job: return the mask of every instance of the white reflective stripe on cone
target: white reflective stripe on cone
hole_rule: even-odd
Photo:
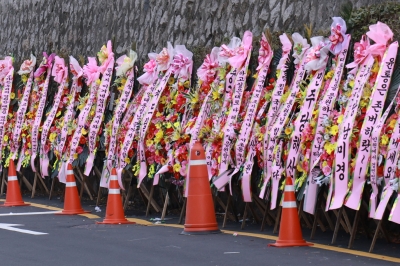
[[[294,191],[294,186],[292,185],[285,185],[285,191]]]
[[[285,208],[297,208],[296,201],[292,201],[286,202],[285,201],[282,203],[282,207]]]
[[[202,160],[190,160],[190,165],[194,166],[197,165],[207,165],[207,163],[205,159],[200,159]]]
[[[109,194],[120,194],[120,189],[109,189]]]
[[[115,175],[111,175],[110,178],[110,180],[118,180],[117,176]]]
[[[76,182],[66,182],[66,187],[72,187],[76,186]]]
[[[73,170],[67,170],[67,175],[74,175],[74,174]]]
[[[8,179],[8,181],[18,181],[17,176],[9,176]]]

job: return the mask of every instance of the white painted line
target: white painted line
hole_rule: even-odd
[[[224,252],[224,254],[239,254],[241,252]]]
[[[0,229],[4,229],[6,230],[18,232],[23,233],[35,235],[45,235],[49,233],[45,233],[39,232],[23,229],[17,228],[13,228],[16,226],[24,226],[20,224],[12,224],[0,223]]]
[[[4,213],[0,214],[0,216],[17,216],[34,215],[38,215],[49,214],[53,214],[61,212],[62,211],[49,211],[47,212],[33,212],[17,213]]]

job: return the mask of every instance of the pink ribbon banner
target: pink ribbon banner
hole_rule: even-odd
[[[338,94],[340,82],[341,81],[347,55],[350,39],[350,35],[347,35],[347,37],[342,45],[342,49],[336,57],[337,66],[335,68],[335,72],[333,77],[326,92],[321,101],[319,107],[319,113],[317,123],[316,134],[314,139],[312,143],[311,156],[309,164],[310,173],[311,173],[315,166],[315,162],[319,161],[319,157],[321,156],[323,149],[324,142],[322,137],[320,133],[323,129],[324,125],[323,124],[324,119],[328,118],[333,110],[336,99]],[[315,211],[315,206],[317,198],[317,193],[318,185],[311,174],[308,174],[308,182],[306,190],[303,208],[304,211],[313,215]]]
[[[1,93],[1,99],[0,120],[0,150],[1,152],[3,147],[4,127],[7,121],[10,101],[10,97],[12,89],[13,76],[14,72],[14,68],[11,66],[9,71],[3,80],[4,86]]]
[[[63,151],[67,138],[68,130],[68,124],[72,121],[74,117],[74,113],[75,97],[77,91],[80,91],[81,88],[78,85],[78,79],[73,79],[73,81],[70,94],[71,99],[66,109],[63,122],[64,122],[63,126],[61,130],[60,139],[57,145],[56,149],[59,153],[61,155]]]
[[[363,190],[366,178],[366,174],[371,153],[371,134],[382,113],[383,108],[393,71],[396,55],[397,55],[398,43],[394,41],[388,48],[383,58],[376,82],[373,91],[362,128],[361,128],[359,145],[357,154],[353,177],[353,185],[350,194],[347,198],[345,204],[347,207],[355,210],[359,210]],[[377,192],[377,188],[372,190],[375,192],[373,194]]]
[[[103,75],[100,86],[97,96],[96,108],[95,115],[90,125],[89,136],[89,149],[90,153],[86,163],[84,173],[87,177],[89,175],[93,167],[93,165],[97,140],[98,131],[99,131],[106,106],[107,99],[109,95],[109,88],[112,76],[113,69],[114,63],[114,57],[108,63],[107,67]]]
[[[335,163],[331,183],[331,188],[328,195],[327,201],[330,209],[337,209],[342,206],[347,192],[349,173],[349,144],[354,123],[364,86],[370,75],[374,59],[371,55],[368,55],[358,72],[355,81],[351,97],[346,107],[346,110],[343,121],[339,128],[337,146],[335,152]],[[332,192],[334,196],[332,198]]]
[[[382,194],[382,198],[377,208],[377,198],[378,192],[377,183],[378,177],[377,173],[379,153],[379,139],[381,132],[383,126],[392,108],[394,101],[392,101],[380,119],[378,123],[374,128],[372,134],[371,160],[370,179],[373,190],[370,197],[370,201],[369,206],[370,206],[369,215],[370,218],[381,220],[385,211],[388,202],[392,194],[393,190],[390,185],[390,179],[386,180],[386,185]],[[393,164],[392,160],[397,159],[388,157],[387,161],[386,162],[384,171],[388,172],[389,178],[391,174],[392,170],[390,165],[390,172],[386,170],[386,165]],[[396,131],[394,131],[391,139],[389,145],[389,149],[394,147],[393,141],[396,137]],[[395,151],[394,149],[394,157],[398,157],[396,149]],[[389,153],[388,151],[388,156],[390,156],[393,152]],[[398,92],[394,98],[396,100]],[[395,130],[397,126],[396,124]]]
[[[12,139],[10,144],[10,148],[12,155],[12,159],[14,160],[15,159],[19,149],[20,145],[20,137],[22,129],[23,124],[25,119],[25,115],[28,107],[29,97],[31,91],[33,80],[33,71],[32,71],[29,76],[26,86],[25,86],[23,95],[16,115],[16,119],[15,126],[13,130]]]
[[[52,65],[52,61],[48,62],[47,74],[45,82],[43,86],[43,88],[40,95],[39,104],[35,117],[31,135],[32,147],[31,163],[31,167],[33,172],[36,172],[35,163],[34,164],[35,160],[37,154],[38,144],[39,129],[43,114],[46,102],[47,94],[51,73]]]
[[[53,102],[53,105],[42,127],[41,139],[40,156],[40,166],[42,174],[43,178],[44,177],[48,176],[48,172],[49,160],[48,155],[44,152],[44,147],[48,138],[49,131],[55,117],[60,104],[62,95],[63,95],[65,86],[66,86],[68,69],[64,66],[64,70],[65,74],[63,76],[56,95]],[[56,58],[56,63],[54,67],[56,68],[57,66],[57,56]]]
[[[251,49],[249,49],[245,65],[240,70],[235,82],[235,89],[233,95],[233,99],[232,103],[227,119],[224,129],[224,135],[222,148],[221,161],[219,169],[220,176],[216,177],[213,183],[219,190],[223,188],[229,181],[229,173],[227,172],[229,161],[231,147],[235,133],[233,128],[238,116],[243,95],[246,84],[246,79],[247,71],[250,59]]]
[[[107,167],[110,173],[113,165],[113,161],[117,158],[115,158],[115,151],[117,144],[117,134],[119,129],[120,123],[122,116],[126,109],[129,99],[131,96],[134,83],[134,73],[132,68],[127,74],[128,78],[122,92],[117,108],[115,109],[114,118],[112,126],[112,132],[110,138],[108,150],[107,161]],[[108,176],[104,176],[106,177],[101,179],[101,187],[108,187]],[[121,186],[122,180],[120,184]]]
[[[173,67],[171,65],[161,80],[159,84],[155,90],[147,110],[144,114],[143,120],[140,126],[140,139],[139,144],[138,159],[140,162],[140,168],[138,180],[138,188],[147,174],[147,167],[145,155],[144,144],[144,140],[149,126],[154,113],[158,105],[159,99],[163,92],[166,87],[168,81],[173,71]]]
[[[120,150],[119,151],[119,162],[118,166],[117,171],[118,180],[122,180],[122,172],[126,165],[125,159],[128,158],[128,153],[131,146],[134,140],[135,136],[139,136],[140,134],[139,129],[140,131],[140,121],[142,121],[143,116],[145,113],[146,109],[149,105],[151,100],[151,95],[156,87],[159,80],[155,80],[152,85],[148,86],[145,90],[139,106],[136,112],[134,112],[134,116],[130,124]],[[136,109],[132,108],[134,110]]]
[[[264,173],[264,179],[259,196],[260,198],[264,198],[267,185],[271,177],[272,171],[270,171],[268,175],[268,165],[272,168],[273,158],[273,151],[276,144],[277,138],[281,133],[288,117],[294,105],[297,93],[300,87],[300,83],[303,79],[306,72],[305,68],[306,62],[306,57],[303,57],[296,72],[295,78],[292,84],[291,88],[291,92],[288,97],[284,105],[282,105],[279,112],[275,122],[272,127],[271,130],[264,135],[263,143]]]

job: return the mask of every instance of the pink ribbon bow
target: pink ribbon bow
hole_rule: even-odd
[[[367,39],[365,35],[364,34],[361,38],[360,42],[355,43],[354,46],[354,60],[353,62],[346,65],[346,68],[354,68],[354,71],[353,69],[352,73],[357,71],[358,65],[367,57],[370,52],[369,47],[370,47],[370,43],[368,37]]]
[[[65,65],[64,59],[59,57],[60,56],[55,56],[55,62],[52,71],[52,76],[54,76],[54,80],[58,83],[61,84],[62,80],[63,82],[64,77],[66,77],[68,73],[68,69]]]
[[[333,17],[333,22],[331,26],[331,35],[329,39],[331,43],[330,47],[330,51],[335,55],[336,55],[341,52],[342,48],[342,44],[347,37],[346,35],[347,27],[345,21],[340,17]]]
[[[292,48],[292,44],[289,39],[285,33],[283,33],[283,34],[279,36],[280,42],[281,40],[282,48],[282,56],[277,67],[277,69],[281,69],[284,65],[286,61],[287,57],[288,56],[284,56],[288,54],[289,54]]]
[[[269,57],[269,56],[272,52],[271,46],[269,44],[264,33],[263,32],[262,37],[260,42],[260,46],[258,60],[259,66],[258,64],[257,70],[260,70],[264,65],[265,64],[270,62]]]
[[[99,78],[100,72],[99,67],[95,58],[93,57],[89,57],[88,60],[88,64],[83,67],[83,75],[86,79],[89,86]]]
[[[34,77],[37,78],[41,76],[42,74],[46,72],[48,68],[52,66],[52,64],[51,64],[55,56],[55,55],[53,52],[49,57],[46,52],[43,52],[43,59],[39,67],[34,73]]]
[[[211,52],[211,53],[207,55],[203,63],[197,71],[197,75],[199,79],[204,81],[208,81],[214,77],[217,69],[219,65],[218,60],[218,54],[220,49],[218,47],[214,47]]]
[[[184,45],[177,45],[175,48],[175,53],[176,51],[175,57],[174,55],[172,66],[175,77],[180,77],[184,79],[187,79],[191,77],[191,76],[193,65],[192,56],[194,55],[189,51],[188,51]]]
[[[149,85],[153,83],[157,78],[157,64],[156,60],[157,54],[153,53],[149,53],[148,56],[150,60],[143,66],[143,71],[146,72],[137,79],[140,84],[145,85]]]
[[[12,64],[12,57],[7,56],[7,57],[4,58],[6,59],[0,60],[0,80],[3,80],[13,67]]]
[[[104,50],[102,47],[102,50],[100,52],[104,53],[107,57],[102,63],[100,67],[99,66],[99,71],[100,73],[104,73],[108,66],[111,60],[114,60],[114,54],[112,51],[112,45],[110,40],[109,40]]]
[[[230,65],[236,68],[240,68],[243,64],[248,56],[248,52],[251,50],[252,46],[252,40],[253,36],[251,31],[245,31],[242,41],[242,45],[235,50],[236,54],[228,59],[228,61]]]
[[[76,79],[80,78],[83,74],[83,70],[76,59],[72,56],[69,57],[70,65],[70,69],[73,76]]]
[[[384,53],[386,50],[388,41],[392,39],[393,37],[393,33],[389,27],[386,24],[379,22],[377,24],[371,25],[369,26],[370,32],[369,30],[366,34],[369,38],[375,42],[375,44],[371,45],[368,49],[369,53],[373,55],[382,57]]]

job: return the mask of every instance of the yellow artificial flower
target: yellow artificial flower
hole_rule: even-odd
[[[394,119],[392,119],[389,124],[390,129],[391,128],[394,128],[396,123],[396,120]]]
[[[160,102],[161,104],[165,104],[167,100],[167,98],[164,94],[162,97],[161,95]]]
[[[56,115],[56,117],[59,117],[61,115],[61,111],[58,111]]]
[[[302,172],[304,172],[304,170],[301,165],[300,163],[298,164],[297,165],[296,169],[297,167],[297,171]]]
[[[167,122],[165,126],[166,126],[167,130],[168,129],[172,127],[172,124],[169,122]]]
[[[163,137],[164,135],[162,130],[160,130],[156,133],[155,140],[154,139],[155,143],[159,143]]]
[[[174,77],[170,77],[168,81],[168,84],[171,85],[175,83],[175,81]]]
[[[338,118],[337,121],[338,124],[341,124],[343,121],[343,117],[344,117],[342,113]]]
[[[292,132],[293,131],[291,127],[286,127],[285,130],[285,134],[289,136],[290,136],[290,135]]]
[[[81,129],[81,134],[83,135],[87,135],[88,131],[84,128]]]
[[[10,95],[10,99],[15,99],[15,93],[13,91]]]
[[[57,137],[57,133],[53,132],[52,132],[49,137],[50,142],[54,142],[55,138]]]
[[[354,86],[355,81],[353,80],[352,80],[348,83],[349,85],[349,86],[353,88]]]
[[[159,117],[163,115],[162,113],[158,112],[156,113],[156,117]]]
[[[329,142],[328,142],[324,144],[324,148],[329,155],[335,150],[336,146],[336,144],[333,144]]]
[[[184,82],[183,85],[185,88],[189,88],[190,86],[190,81],[188,80]]]
[[[74,161],[75,160],[78,159],[78,154],[76,152],[73,156]]]
[[[384,134],[384,136],[383,134],[381,138],[381,142],[383,145],[387,145],[389,143],[389,139],[388,135]]]
[[[212,96],[214,101],[219,99],[220,95],[218,91],[217,90],[213,90],[212,92]]]
[[[180,122],[178,121],[173,124],[175,128],[180,128]]]
[[[96,82],[97,85],[100,85],[101,84],[101,80],[99,79],[97,79]]]
[[[328,166],[328,164],[325,160],[324,162],[323,160],[322,167],[324,167]]]
[[[330,129],[329,133],[334,136],[336,136],[338,132],[339,128],[337,125],[333,125]]]
[[[316,124],[316,121],[313,119],[314,120],[310,121],[310,126],[314,128],[315,128]]]
[[[148,139],[146,141],[146,146],[149,147],[152,145],[153,145],[154,142],[152,141],[154,140]]]
[[[126,164],[129,164],[130,163],[130,159],[127,157],[126,156],[124,160]]]
[[[3,141],[7,142],[9,138],[8,135],[4,135],[3,140]]]
[[[21,78],[22,82],[25,83],[27,82],[28,78],[28,76],[26,75],[22,75]]]
[[[174,164],[173,168],[174,172],[179,172],[181,168],[181,167],[179,163],[175,163],[177,164]]]

